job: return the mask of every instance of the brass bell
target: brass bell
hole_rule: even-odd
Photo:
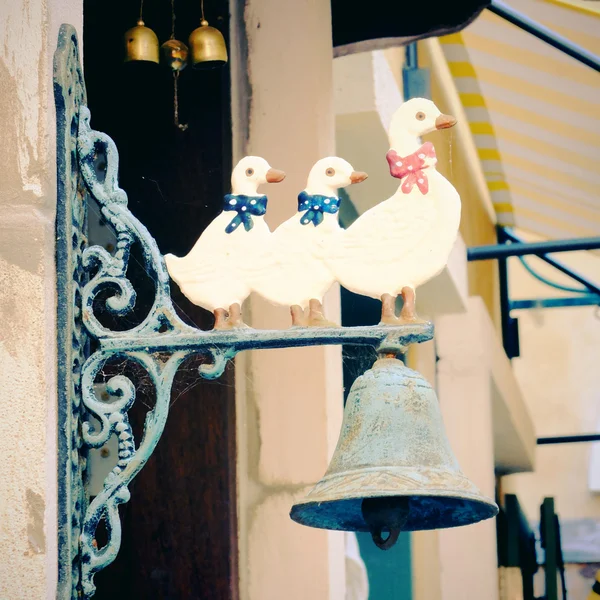
[[[189,44],[191,51],[191,62],[193,67],[197,69],[209,69],[223,66],[228,60],[227,50],[224,38],[222,34],[218,29],[211,27],[205,19],[202,19],[201,26],[193,31],[190,35],[189,40]]]
[[[303,500],[293,506],[290,515],[294,521],[309,526],[326,529],[352,531],[369,531],[376,545],[385,550],[394,545],[400,532],[445,528],[470,524],[493,517],[498,513],[498,505],[482,494],[472,482],[462,474],[447,439],[437,398],[433,388],[419,373],[408,368],[397,358],[379,358],[372,367],[354,382],[346,404],[340,438],[327,472]]]
[[[144,22],[140,19],[135,27],[131,28],[125,33],[124,38],[126,50],[125,62],[142,61],[159,63],[159,42],[155,33],[149,28],[145,26]]]
[[[163,62],[174,72],[182,71],[187,65],[187,61],[189,52],[188,47],[181,41],[174,39],[170,39],[161,46],[161,50]]]

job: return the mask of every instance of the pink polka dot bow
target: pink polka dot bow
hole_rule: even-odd
[[[422,194],[427,194],[429,189],[427,177],[423,170],[435,165],[437,161],[434,147],[431,142],[426,142],[415,152],[405,157],[400,157],[393,148],[389,150],[386,156],[390,169],[390,174],[394,177],[400,179],[404,179],[401,186],[402,191],[406,194],[410,193],[416,184]]]

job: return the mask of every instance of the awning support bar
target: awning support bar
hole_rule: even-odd
[[[578,45],[518,11],[499,0],[492,0],[491,4],[488,6],[488,10],[561,51],[596,71],[600,72],[600,58]]]
[[[600,237],[592,237],[588,238],[580,238],[527,243],[523,242],[472,247],[467,249],[467,259],[471,261],[497,259],[515,256],[535,255],[544,258],[543,255],[549,253],[600,249]]]

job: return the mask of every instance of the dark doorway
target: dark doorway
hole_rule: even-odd
[[[195,72],[188,66],[179,79],[179,109],[181,122],[189,126],[184,132],[173,126],[173,78],[167,67],[149,63],[123,64],[123,33],[136,24],[140,9],[140,0],[84,0],[84,68],[93,128],[108,133],[116,142],[120,156],[120,186],[128,193],[130,210],[148,227],[163,253],[185,254],[221,208],[223,195],[228,191],[231,168],[231,114],[229,69]],[[97,599],[223,600],[237,597],[237,536],[235,471],[235,409],[232,367],[219,381],[211,383],[198,379],[198,361],[185,365],[177,378],[165,432],[148,464],[131,484],[131,501],[122,507],[123,537],[121,549],[115,563],[96,576]],[[171,34],[171,3],[167,0],[144,0],[144,20],[163,44]],[[186,42],[190,32],[200,24],[200,1],[175,0],[177,38]],[[171,295],[183,318],[205,329],[212,326],[212,315],[189,303],[174,284]],[[205,0],[206,18],[228,37],[229,13],[227,0]],[[130,418],[139,437],[151,398],[141,387]],[[152,291],[143,275],[132,274],[142,290]],[[145,291],[137,296],[141,310],[149,302]],[[90,213],[90,219],[101,217]]]

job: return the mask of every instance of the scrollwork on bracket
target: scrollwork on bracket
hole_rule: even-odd
[[[97,432],[88,419],[83,422],[83,439],[89,447],[101,447],[113,433],[118,437],[118,463],[104,481],[103,488],[90,504],[85,516],[81,538],[83,593],[90,598],[96,589],[93,580],[94,574],[108,565],[116,558],[121,542],[121,528],[117,506],[130,500],[128,485],[147,462],[163,432],[168,413],[172,382],[177,370],[189,353],[184,351],[174,352],[164,362],[160,357],[139,352],[124,354],[125,358],[137,363],[145,369],[156,390],[156,405],[146,416],[143,436],[137,449],[128,417],[128,412],[136,398],[135,386],[129,378],[118,374],[107,382],[108,400],[98,399],[94,392],[94,380],[107,361],[115,355],[98,351],[87,360],[83,373],[83,402],[88,412],[96,418],[100,424]],[[108,536],[108,543],[102,548],[98,548],[96,541],[96,530],[103,519]]]
[[[112,139],[103,133],[92,130],[90,124],[91,115],[88,107],[82,106],[79,124],[78,147],[79,166],[85,183],[91,195],[99,204],[104,217],[113,227],[117,235],[116,253],[111,254],[99,246],[93,246],[85,249],[82,262],[87,270],[98,269],[83,290],[83,319],[90,334],[97,338],[133,336],[157,332],[163,327],[170,331],[187,332],[197,331],[184,323],[175,312],[170,296],[169,277],[164,260],[155,241],[146,228],[127,208],[127,195],[118,185],[118,151]],[[101,290],[110,289],[113,293],[106,301],[106,308],[115,316],[124,316],[132,310],[135,304],[136,293],[126,275],[131,247],[134,242],[139,242],[143,253],[144,267],[155,283],[155,297],[153,306],[142,323],[125,331],[113,331],[103,326],[94,313],[94,301]],[[104,169],[99,168],[100,157],[105,158]]]
[[[86,410],[100,423],[98,432],[87,418],[82,425],[82,437],[87,446],[97,448],[105,444],[113,433],[118,437],[118,463],[105,479],[103,488],[90,504],[86,512],[81,535],[82,584],[85,597],[90,598],[95,593],[94,574],[107,566],[116,558],[121,542],[121,526],[118,513],[118,505],[130,501],[128,486],[150,458],[163,432],[168,414],[173,379],[180,365],[191,354],[188,350],[175,351],[167,358],[141,352],[123,353],[124,357],[142,366],[147,373],[154,386],[156,394],[156,406],[146,414],[143,436],[137,448],[127,414],[136,399],[135,385],[128,377],[117,375],[108,380],[106,391],[108,399],[104,400],[97,398],[94,389],[94,383],[98,374],[110,358],[114,358],[114,354],[98,351],[91,356],[84,366],[82,380],[83,400]],[[226,360],[217,352],[211,365],[203,365],[202,375],[209,378],[220,377],[226,365]],[[102,519],[108,535],[107,545],[99,549],[96,540],[96,531]]]

